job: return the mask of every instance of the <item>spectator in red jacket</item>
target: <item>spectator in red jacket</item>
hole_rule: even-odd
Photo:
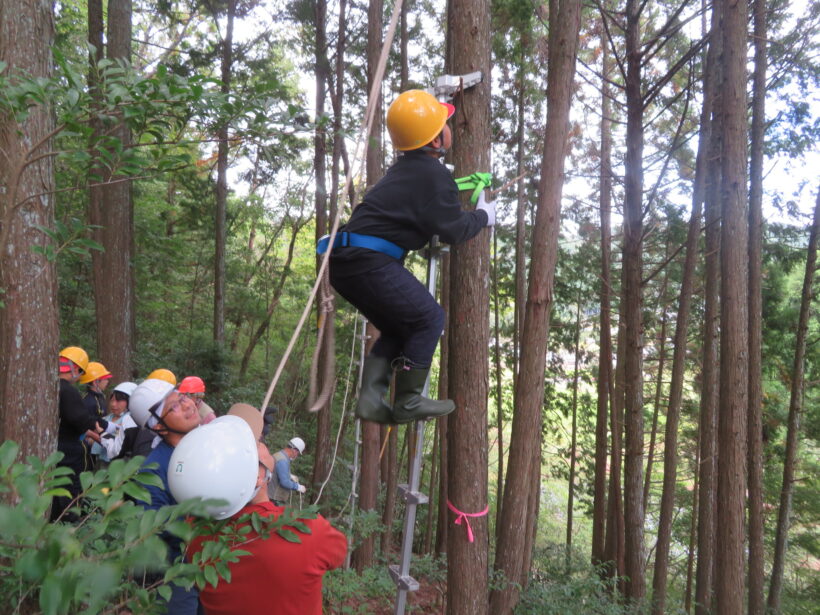
[[[302,520],[311,530],[310,534],[298,533],[301,543],[289,542],[274,532],[267,539],[259,539],[255,533],[248,534],[248,541],[235,548],[251,553],[239,558],[237,562],[230,564],[231,582],[220,579],[216,587],[208,585],[200,590],[200,600],[207,615],[232,615],[240,613],[244,615],[320,615],[322,611],[322,578],[325,573],[342,565],[347,551],[347,541],[345,536],[320,515],[315,519]],[[285,509],[270,502],[266,487],[274,471],[273,458],[265,445],[258,443],[260,464],[257,482],[257,492],[253,499],[232,518],[237,519],[250,513],[277,518]],[[194,541],[189,551],[190,556],[202,549],[203,544],[209,538],[200,537]]]

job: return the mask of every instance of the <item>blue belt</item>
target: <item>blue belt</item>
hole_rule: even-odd
[[[369,249],[386,254],[398,260],[402,259],[405,255],[406,251],[397,245],[387,240],[377,237],[347,232],[338,232],[335,239],[333,248],[346,247],[356,247]],[[318,241],[316,252],[321,255],[327,251],[329,242],[329,235],[325,235]]]

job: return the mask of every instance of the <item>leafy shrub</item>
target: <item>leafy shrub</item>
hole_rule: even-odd
[[[568,569],[563,545],[553,545],[542,549],[538,549],[534,555],[529,585],[521,595],[521,599],[515,611],[516,615],[569,615],[573,614],[594,615],[624,615],[635,613],[616,601],[613,597],[617,592],[611,580],[603,580],[596,570],[587,564],[577,559],[571,559]]]
[[[239,524],[198,518],[207,507],[220,502],[196,500],[148,511],[133,503],[132,499],[146,501],[151,499],[145,485],[162,486],[158,476],[142,471],[143,457],[113,461],[107,469],[80,474],[82,491],[70,509],[78,518],[73,524],[47,521],[53,496],[69,496],[64,486],[69,483],[70,469],[56,466],[63,453],[54,453],[44,461],[31,455],[23,462],[18,461],[19,446],[11,440],[0,445],[0,525],[4,534],[0,543],[0,613],[59,615],[81,612],[88,615],[113,614],[126,610],[145,615],[159,612],[158,597],[170,597],[169,582],[188,587],[205,585],[229,577],[228,564],[243,555],[242,546],[251,530],[263,537],[274,531],[289,541],[299,542],[298,534],[290,529],[308,531],[300,519],[316,518],[315,508],[287,512],[275,520],[255,514],[242,517]],[[160,536],[173,535],[188,543],[198,535],[215,537],[190,563],[178,562],[167,565],[167,546]],[[146,573],[152,573],[151,580],[146,580]]]

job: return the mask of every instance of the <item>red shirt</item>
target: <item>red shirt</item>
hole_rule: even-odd
[[[268,615],[272,613],[279,615],[322,615],[322,577],[326,571],[337,568],[344,562],[347,548],[347,538],[320,515],[317,519],[302,520],[311,530],[311,535],[296,531],[302,543],[291,543],[273,532],[267,540],[255,540],[237,547],[252,554],[240,557],[236,563],[229,564],[232,582],[226,583],[222,578],[215,588],[209,584],[200,591],[199,598],[208,615]],[[244,506],[234,518],[253,512],[266,516],[278,517],[284,509],[269,502]],[[190,554],[200,551],[206,538],[200,537],[191,545]],[[249,537],[257,536],[252,532]]]

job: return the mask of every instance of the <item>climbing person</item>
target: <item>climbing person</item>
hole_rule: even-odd
[[[201,420],[201,424],[207,424],[216,418],[215,412],[204,400],[206,389],[204,381],[199,376],[186,376],[180,383],[178,389],[179,393],[184,394],[191,398],[197,407]]]
[[[482,190],[475,211],[462,210],[457,186],[450,173],[439,160],[451,146],[452,134],[447,122],[454,112],[454,107],[421,90],[409,90],[400,94],[388,109],[386,121],[393,146],[399,153],[397,160],[356,206],[348,222],[339,229],[330,259],[330,282],[337,292],[359,310],[381,333],[365,360],[356,414],[360,418],[381,423],[402,423],[446,415],[456,407],[451,400],[432,400],[422,396],[438,341],[444,326],[444,311],[427,290],[402,264],[409,250],[422,249],[436,234],[444,243],[457,244],[470,239],[495,222],[495,204],[486,200]],[[384,400],[394,367],[396,371],[394,404],[391,408]],[[328,240],[324,239],[316,250],[322,254],[327,248]]]
[[[299,520],[309,529],[308,533],[290,527],[300,541],[294,543],[273,532],[261,539],[255,532],[249,532],[237,548],[249,553],[228,564],[231,580],[220,579],[216,585],[207,584],[200,592],[200,599],[207,615],[267,615],[272,612],[281,615],[322,615],[322,578],[327,571],[340,567],[344,561],[347,549],[347,538],[329,523],[321,514],[314,519]],[[254,497],[232,517],[234,523],[244,516],[254,513],[275,519],[284,513],[284,509],[270,501],[266,487],[275,475],[274,460],[266,446],[260,442],[257,446],[259,463]],[[200,536],[194,539],[190,550],[192,554],[202,550],[205,544],[213,538]]]
[[[178,393],[171,383],[158,379],[148,379],[135,388],[129,399],[129,407],[132,418],[140,426],[154,431],[159,441],[144,461],[145,472],[155,474],[161,481],[163,486],[145,485],[151,500],[137,503],[147,510],[157,510],[164,506],[177,504],[170,491],[167,478],[169,463],[175,447],[185,435],[199,426],[200,418],[195,406],[189,398]],[[196,588],[187,589],[171,582],[171,596],[167,603],[165,612],[169,615],[196,615],[198,608],[198,593]],[[168,558],[169,564],[182,557],[181,540],[168,534],[161,536],[168,546]],[[148,468],[149,464],[157,467]]]
[[[58,441],[57,447],[59,452],[63,453],[63,457],[57,465],[71,469],[70,482],[66,487],[70,495],[53,497],[50,519],[54,521],[61,518],[70,522],[78,517],[72,513],[64,512],[82,491],[79,476],[82,471],[92,470],[92,463],[84,435],[90,430],[97,434],[114,434],[118,426],[108,423],[105,419],[92,417],[86,409],[79,391],[73,386],[89,366],[88,354],[80,347],[73,346],[62,349],[59,354]]]
[[[171,370],[164,368],[159,368],[154,370],[147,376],[146,380],[157,379],[164,381],[176,387],[177,383],[177,379],[175,375]]]
[[[300,484],[290,471],[291,461],[302,454],[305,449],[305,443],[301,438],[295,437],[288,441],[286,447],[274,454],[275,468],[272,479],[268,485],[269,498],[278,506],[284,505],[289,498],[291,492],[295,491],[301,494],[306,493],[306,487]]]

